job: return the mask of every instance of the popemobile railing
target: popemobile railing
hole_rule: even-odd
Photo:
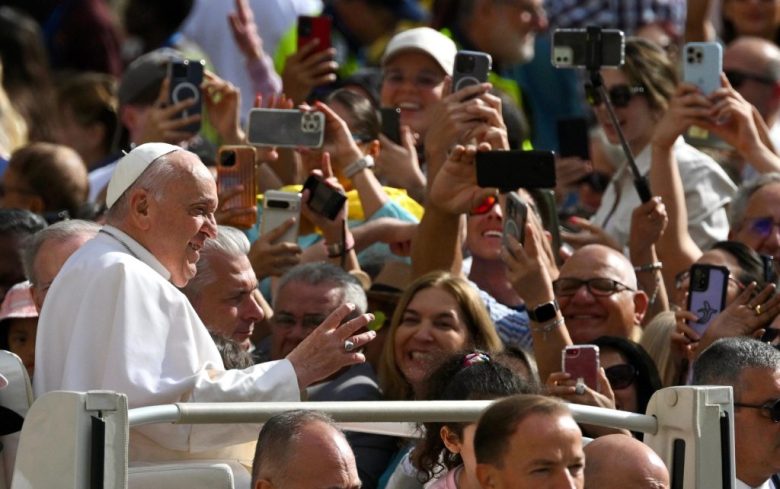
[[[431,421],[467,422],[476,420],[492,401],[327,402],[253,403],[184,403],[128,409],[124,394],[102,391],[82,393],[58,391],[46,394],[35,402],[28,413],[22,432],[13,480],[12,489],[56,487],[60,488],[123,489],[127,488],[127,446],[130,428],[153,423],[261,423],[276,414],[293,409],[310,409],[326,412],[348,430],[404,436],[417,436],[416,423]],[[644,442],[661,456],[670,470],[673,489],[732,489],[734,485],[733,420],[732,393],[730,387],[703,387],[681,386],[660,390],[651,398],[646,415],[571,404],[571,411],[578,422],[626,429],[644,433]]]

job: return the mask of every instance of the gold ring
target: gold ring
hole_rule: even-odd
[[[761,305],[762,304],[757,304],[754,308],[754,310],[757,316],[759,316],[762,314]]]

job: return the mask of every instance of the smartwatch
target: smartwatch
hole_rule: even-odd
[[[555,318],[557,313],[560,309],[557,299],[539,305],[532,309],[528,309],[528,315],[531,320],[540,323],[544,323]]]

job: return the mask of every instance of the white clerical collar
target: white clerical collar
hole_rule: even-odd
[[[771,482],[771,479],[766,480],[763,484],[755,487],[750,486],[743,482],[738,479],[736,479],[735,489],[775,489]]]
[[[113,239],[123,246],[128,253],[149,266],[158,273],[166,280],[170,280],[170,273],[157,259],[152,253],[127,234],[119,229],[109,225],[104,225],[100,233],[106,235],[109,239]]]

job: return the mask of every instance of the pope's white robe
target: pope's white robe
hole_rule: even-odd
[[[106,389],[126,393],[131,408],[187,401],[199,402],[230,401],[299,401],[300,393],[293,367],[288,360],[265,363],[243,370],[225,371],[218,351],[206,328],[186,298],[169,280],[170,274],[150,252],[120,230],[107,225],[100,233],[71,256],[55,279],[47,295],[38,326],[34,386],[36,397],[51,390],[76,390]],[[140,461],[191,458],[245,458],[228,446],[257,440],[258,424],[189,425],[152,424],[131,431],[130,460]]]

